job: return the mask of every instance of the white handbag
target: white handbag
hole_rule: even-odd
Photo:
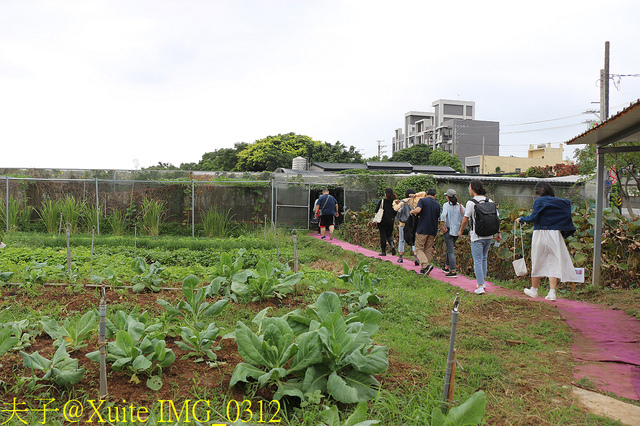
[[[373,223],[379,223],[382,221],[383,213],[384,213],[383,206],[384,200],[381,200],[380,207],[372,220]]]
[[[512,263],[516,276],[522,276],[527,275],[528,271],[524,256],[524,248],[522,234],[522,226],[520,223],[521,242],[522,254],[523,258],[515,259],[516,245],[516,228],[514,222],[514,259]]]

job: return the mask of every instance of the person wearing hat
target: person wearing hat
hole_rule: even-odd
[[[457,199],[455,189],[448,189],[445,193],[447,200],[442,207],[442,212],[440,217],[441,225],[441,229],[444,235],[446,250],[445,265],[444,269],[446,277],[457,277],[456,268],[456,261],[454,249],[464,214],[464,209]]]

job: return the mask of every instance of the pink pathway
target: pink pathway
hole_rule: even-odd
[[[562,299],[553,302],[547,301],[542,297],[531,299],[520,292],[499,287],[490,282],[486,282],[486,291],[493,294],[545,303],[554,305],[565,319],[574,332],[572,347],[572,354],[577,364],[574,368],[574,380],[587,377],[595,382],[598,388],[629,399],[640,400],[640,321],[619,310],[584,302]],[[406,258],[403,264],[397,263],[398,256],[379,257],[377,252],[335,239],[326,242],[348,251],[359,253],[365,256],[392,262],[396,265],[418,273],[420,268]],[[447,278],[442,270],[434,268],[429,277],[471,292],[476,288],[476,280],[460,275],[456,278]],[[320,236],[315,233],[309,235],[319,240]]]

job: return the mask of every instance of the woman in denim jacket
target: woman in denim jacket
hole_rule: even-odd
[[[577,281],[574,267],[563,238],[572,234],[575,230],[571,216],[571,202],[567,199],[556,198],[553,190],[547,182],[538,182],[535,187],[536,199],[533,206],[533,212],[530,216],[516,218],[516,223],[534,223],[531,252],[532,262],[531,279],[532,287],[524,290],[525,295],[533,298],[537,297],[540,277],[549,277],[550,290],[545,299],[552,301],[556,300],[556,289],[559,278],[562,282],[571,281]]]

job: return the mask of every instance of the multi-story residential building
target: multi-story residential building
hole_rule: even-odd
[[[518,157],[512,156],[506,157],[487,155],[468,156],[462,164],[466,173],[477,173],[481,174],[490,173],[519,173],[524,172],[530,167],[538,166],[542,167],[547,166],[553,166],[557,164],[573,164],[573,161],[563,159],[564,149],[562,144],[557,148],[553,148],[550,143],[545,144],[531,145],[530,144],[527,157]]]
[[[499,122],[475,120],[475,101],[447,100],[441,99],[433,102],[434,112],[426,112],[410,111],[405,114],[404,128],[395,129],[395,135],[392,140],[392,153],[419,144],[428,144],[434,149],[440,149],[458,155],[463,165],[466,157],[480,155],[499,155]]]

